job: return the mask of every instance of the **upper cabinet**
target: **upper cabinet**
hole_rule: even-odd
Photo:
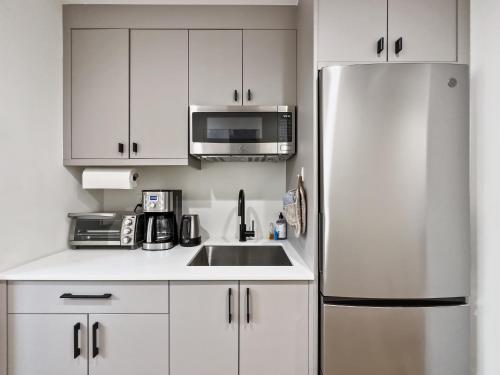
[[[387,58],[386,46],[387,40],[387,0],[319,0],[318,61],[336,61],[341,62],[345,61],[368,62],[384,62]]]
[[[242,104],[242,30],[190,30],[189,35],[189,103],[197,105],[235,105]]]
[[[243,30],[243,105],[274,105],[278,104],[291,105],[296,104],[296,30]]]
[[[294,105],[296,101],[296,30],[196,30],[189,32],[189,101],[191,105],[275,105],[279,104]]]
[[[117,159],[128,158],[129,116],[129,58],[129,31],[125,29],[72,30],[71,41],[71,157],[77,159],[82,158]]]
[[[406,62],[417,61],[453,62],[457,60],[457,0],[388,0],[388,36],[390,45],[389,54],[389,61],[402,61]]]
[[[319,0],[318,49],[318,61],[323,62],[381,62],[385,61],[398,62],[457,62],[457,0]]]
[[[188,30],[132,30],[130,35],[131,39],[130,64],[130,137],[131,146],[130,158],[139,159],[179,159],[186,158],[188,153],[188,128],[187,124],[188,106]]]

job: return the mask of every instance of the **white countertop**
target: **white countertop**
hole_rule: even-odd
[[[314,274],[305,263],[288,241],[251,240],[243,245],[282,245],[293,266],[186,266],[202,246],[190,247],[183,247],[177,246],[171,250],[163,251],[123,250],[66,250],[5,271],[0,273],[0,280],[148,280],[314,280]],[[221,241],[208,241],[203,245],[219,245],[242,244],[236,241]]]

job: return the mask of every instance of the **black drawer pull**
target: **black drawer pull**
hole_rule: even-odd
[[[118,152],[123,154],[124,152],[124,144],[122,143],[118,143]]]
[[[233,98],[235,102],[237,102],[239,97],[238,92],[238,90],[234,90],[234,93]]]
[[[97,322],[95,322],[92,327],[92,357],[95,358],[99,353],[99,349],[97,345],[97,332],[99,327],[99,323]]]
[[[107,293],[100,295],[78,295],[70,293],[65,293],[60,296],[61,299],[109,299],[113,296],[112,295],[111,293]]]
[[[250,89],[248,89],[247,94],[247,101],[252,101],[252,93]]]
[[[75,324],[73,328],[74,350],[74,359],[76,359],[81,354],[81,350],[79,346],[79,333],[81,326],[81,325],[79,322]]]
[[[383,52],[384,48],[384,41],[385,41],[384,37],[382,37],[378,40],[377,45],[377,54],[379,55]]]
[[[134,153],[138,153],[138,143],[134,142],[133,145],[133,151]]]

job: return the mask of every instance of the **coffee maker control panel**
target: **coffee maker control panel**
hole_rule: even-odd
[[[149,191],[143,193],[143,208],[144,212],[167,212],[172,210],[169,200],[169,194],[165,191]]]

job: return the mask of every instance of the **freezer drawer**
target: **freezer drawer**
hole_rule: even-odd
[[[469,305],[442,307],[380,307],[323,305],[321,309],[322,328],[321,337],[321,363],[322,375],[470,375],[469,352]]]

